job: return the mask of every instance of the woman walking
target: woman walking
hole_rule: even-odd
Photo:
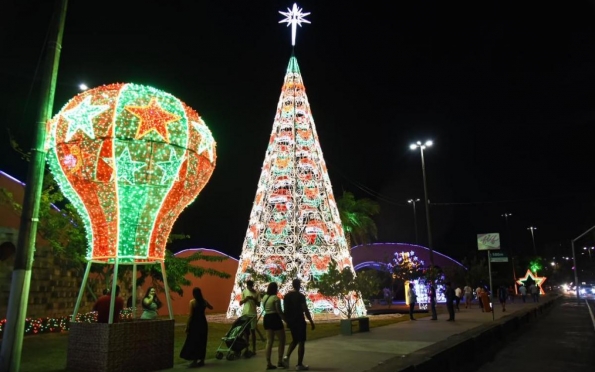
[[[270,370],[278,368],[287,368],[283,361],[284,350],[285,346],[285,332],[283,322],[285,319],[284,315],[281,309],[280,300],[277,296],[278,290],[278,286],[276,282],[272,282],[268,285],[266,294],[263,298],[262,301],[265,314],[263,324],[267,334],[266,356],[267,364],[266,370]],[[278,361],[277,366],[271,363],[272,346],[273,346],[275,335],[279,338],[278,349]]]
[[[192,361],[189,367],[199,367],[204,366],[204,361],[206,353],[206,348],[208,332],[208,326],[205,314],[205,308],[214,309],[203,297],[200,288],[196,287],[193,290],[193,298],[189,303],[189,315],[186,328],[187,337],[180,354],[181,358]]]

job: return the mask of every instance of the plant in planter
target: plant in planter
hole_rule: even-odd
[[[377,292],[380,285],[380,282],[374,271],[362,271],[356,276],[351,267],[345,267],[340,271],[336,261],[332,259],[327,272],[311,282],[317,287],[319,293],[336,304],[336,308],[344,318],[350,319],[355,315],[362,316],[366,314],[355,314],[357,299],[367,299]]]

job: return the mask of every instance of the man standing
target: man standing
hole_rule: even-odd
[[[292,281],[293,290],[288,292],[284,298],[284,311],[287,325],[291,332],[292,337],[292,341],[287,350],[287,353],[282,363],[288,368],[290,355],[298,345],[298,359],[296,367],[296,371],[304,371],[309,369],[309,366],[303,364],[303,360],[305,352],[306,330],[306,323],[303,315],[307,318],[311,325],[311,329],[315,330],[315,325],[308,309],[305,296],[300,292],[301,282],[298,278]]]
[[[437,320],[436,303],[436,292],[435,287],[433,283],[431,283],[428,290],[428,297],[430,298],[431,312],[431,320]]]
[[[468,283],[464,288],[465,304],[465,308],[468,308],[471,304],[473,293],[472,295],[473,290],[469,285]]]
[[[415,292],[413,283],[409,283],[409,287],[408,298],[410,321],[411,320],[415,321],[416,320],[413,316],[415,304],[417,297],[416,293]]]
[[[521,295],[522,299],[522,300],[525,304],[526,300],[527,288],[523,285],[525,284],[521,284],[520,288],[519,286],[519,291]]]
[[[462,291],[460,287],[457,287],[455,290],[455,294],[456,310],[459,311],[461,311],[460,310],[459,306],[462,295]]]
[[[501,285],[498,289],[498,294],[499,300],[502,306],[502,311],[505,312],[506,310],[506,300],[508,296],[508,290],[505,285]]]
[[[260,306],[260,301],[261,301],[259,293],[254,289],[254,281],[248,280],[246,282],[247,288],[242,291],[242,297],[240,301],[240,305],[243,305],[242,315],[248,315],[253,317],[250,327],[250,333],[247,337],[246,342],[247,340],[248,345],[250,344],[249,340],[251,335],[252,341],[252,351],[246,350],[245,355],[246,357],[250,357],[256,354],[256,338],[257,316],[257,307]]]
[[[109,323],[109,318],[111,299],[111,295],[109,292],[108,294],[101,296],[96,302],[93,307],[93,311],[97,311],[97,323]],[[113,317],[113,323],[119,322],[120,314],[124,307],[124,300],[119,296],[120,292],[120,287],[116,284],[116,288]]]
[[[538,287],[533,283],[532,283],[529,288],[529,290],[533,298],[533,302],[539,302],[539,287]]]
[[[446,290],[445,294],[447,307],[449,315],[449,319],[446,320],[449,321],[454,321],[455,319],[454,307],[453,302],[455,300],[456,294],[455,296],[455,291],[452,287],[450,282],[446,282]]]

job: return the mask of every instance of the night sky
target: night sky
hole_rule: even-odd
[[[411,141],[431,139],[436,144],[425,153],[435,249],[459,259],[476,252],[476,233],[507,232],[503,213],[513,213],[509,220],[511,238],[503,240],[521,254],[533,251],[529,226],[536,226],[535,240],[539,254],[570,255],[569,241],[595,224],[595,174],[593,169],[595,124],[595,7],[592,1],[571,1],[534,5],[519,1],[444,2],[440,1],[379,1],[351,2],[303,0],[297,4],[309,13],[312,24],[299,28],[295,50],[336,197],[344,190],[379,201],[382,213],[375,218],[379,231],[377,242],[414,242],[413,212],[407,198],[424,198],[420,154],[409,149]],[[237,257],[240,253],[285,73],[291,52],[290,29],[278,22],[292,1],[148,0],[69,1],[54,113],[78,92],[79,82],[93,87],[120,81],[154,86],[176,96],[200,113],[217,141],[217,166],[209,183],[174,225],[173,232],[191,234],[191,239],[174,244],[174,250],[196,247],[214,248]],[[38,61],[49,26],[53,1],[12,1],[4,5],[0,17],[0,126],[0,169],[24,181],[28,164],[9,147],[8,130],[25,149],[30,147],[39,101]],[[420,244],[427,242],[423,202],[417,205]],[[595,236],[590,235],[578,245],[595,244]]]

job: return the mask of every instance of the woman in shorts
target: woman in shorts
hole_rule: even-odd
[[[267,364],[266,370],[288,367],[283,362],[285,343],[284,315],[281,309],[280,299],[277,295],[278,291],[278,286],[276,282],[271,282],[268,286],[266,294],[263,298],[262,301],[265,314],[263,323],[267,334],[266,356]],[[275,335],[279,338],[278,349],[278,362],[277,366],[271,363],[271,356]]]

